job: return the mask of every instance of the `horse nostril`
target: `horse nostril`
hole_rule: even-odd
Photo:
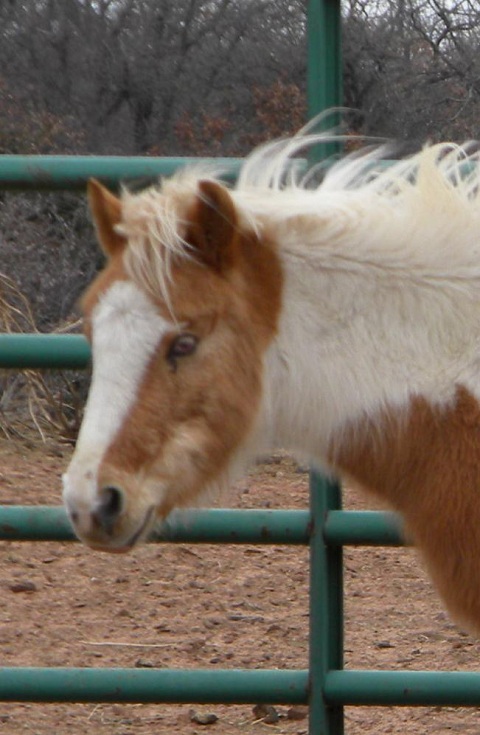
[[[106,486],[99,491],[99,503],[94,513],[94,517],[103,528],[108,532],[110,532],[114,523],[123,510],[123,491],[114,486]]]

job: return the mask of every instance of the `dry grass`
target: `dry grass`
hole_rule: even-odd
[[[44,442],[51,438],[69,443],[74,443],[80,425],[86,391],[87,378],[81,372],[44,371],[30,370],[5,370],[0,376],[0,432],[8,439],[26,438],[34,428]],[[0,272],[0,333],[39,333],[29,300],[20,290],[15,282]],[[75,321],[61,326],[56,332],[73,332],[78,330],[79,322]]]

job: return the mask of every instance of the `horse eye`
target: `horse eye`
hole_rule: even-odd
[[[167,360],[174,363],[177,359],[191,355],[195,352],[198,342],[198,338],[192,334],[184,333],[176,337],[171,344],[167,354]]]

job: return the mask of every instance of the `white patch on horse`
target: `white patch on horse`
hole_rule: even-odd
[[[102,459],[115,437],[134,402],[146,368],[163,335],[174,328],[173,324],[164,319],[157,311],[152,301],[134,284],[128,281],[116,281],[104,295],[92,311],[92,352],[94,356],[92,380],[84,418],[72,462],[64,478],[64,496],[67,504],[74,494],[76,503],[80,502],[86,509],[94,503],[97,490],[97,472]]]
[[[344,429],[381,415],[386,407],[407,411],[413,397],[421,395],[434,405],[448,405],[455,400],[457,385],[464,385],[480,400],[480,312],[478,308],[480,205],[479,168],[473,167],[472,177],[461,178],[459,171],[466,154],[447,146],[424,151],[409,161],[395,164],[369,183],[355,183],[359,165],[353,161],[351,187],[346,192],[340,187],[348,185],[349,159],[342,163],[337,179],[332,173],[317,190],[286,189],[276,193],[262,215],[262,196],[238,193],[251,215],[278,242],[285,278],[279,334],[268,350],[260,424],[274,446],[294,447],[321,461],[333,440],[341,438]]]

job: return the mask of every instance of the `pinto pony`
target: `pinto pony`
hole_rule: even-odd
[[[452,614],[471,627],[480,629],[480,173],[475,154],[451,145],[432,146],[404,161],[380,167],[378,151],[347,157],[329,169],[320,185],[311,186],[289,161],[308,143],[318,143],[318,137],[301,137],[260,148],[246,160],[234,189],[228,189],[213,172],[197,166],[179,171],[173,178],[135,195],[125,190],[119,199],[94,180],[89,183],[90,205],[107,264],[83,298],[85,330],[93,350],[93,376],[83,424],[72,461],[64,477],[64,501],[77,535],[91,547],[114,552],[127,551],[147,538],[156,521],[177,507],[191,505],[203,493],[228,482],[257,454],[278,446],[297,451],[323,466],[361,483],[402,514],[409,536],[420,549],[437,586]]]

